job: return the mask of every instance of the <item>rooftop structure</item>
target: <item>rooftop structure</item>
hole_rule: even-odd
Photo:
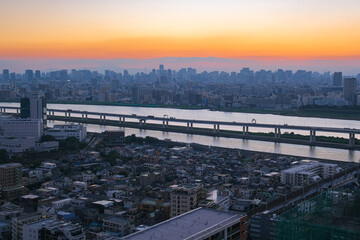
[[[218,237],[223,236],[227,239],[231,236],[237,236],[237,239],[246,239],[247,235],[247,224],[246,215],[244,214],[231,213],[227,212],[204,208],[198,208],[178,216],[166,221],[162,222],[147,229],[130,235],[123,238],[124,239],[132,240],[155,239],[167,239],[178,240],[189,239],[187,240],[196,239],[204,239],[216,236]]]

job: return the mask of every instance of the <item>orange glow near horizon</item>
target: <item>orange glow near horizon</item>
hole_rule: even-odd
[[[85,58],[96,59],[119,58],[153,58],[169,56],[174,57],[195,57],[247,58],[270,59],[360,59],[360,14],[360,1],[354,0],[337,1],[333,0],[295,0],[291,1],[269,0],[258,0],[251,4],[246,1],[227,0],[219,1],[211,0],[185,1],[165,0],[139,0],[135,1],[115,0],[82,0],[74,1],[66,0],[59,2],[40,0],[3,0],[0,4],[0,58]]]

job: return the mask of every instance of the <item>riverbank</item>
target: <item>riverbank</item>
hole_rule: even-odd
[[[292,110],[285,110],[263,109],[239,108],[213,108],[198,106],[176,105],[169,105],[147,104],[126,103],[114,102],[104,102],[70,101],[47,101],[47,103],[52,104],[84,105],[116,106],[133,107],[158,108],[178,109],[193,110],[208,110],[222,112],[235,112],[239,113],[262,114],[268,114],[284,116],[304,117],[319,118],[341,119],[344,120],[360,120],[360,106],[352,107],[317,106],[307,106]],[[18,103],[13,101],[1,101],[3,102],[14,103]]]

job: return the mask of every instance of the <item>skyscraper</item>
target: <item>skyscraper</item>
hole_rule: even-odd
[[[25,81],[29,82],[33,80],[34,76],[33,75],[33,70],[26,70],[25,73]]]
[[[333,76],[333,86],[341,86],[342,84],[342,72],[335,72]]]
[[[8,81],[9,79],[9,70],[8,69],[4,69],[3,72],[3,79],[4,81]]]
[[[40,79],[41,75],[41,74],[40,70],[36,70],[35,73],[35,78]]]
[[[343,89],[344,99],[347,100],[350,104],[351,105],[357,105],[357,79],[355,78],[345,78],[344,81],[344,91]]]

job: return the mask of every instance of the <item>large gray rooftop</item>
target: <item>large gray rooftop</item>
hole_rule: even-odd
[[[165,221],[151,227],[143,231],[137,232],[133,234],[127,236],[122,239],[132,240],[163,239],[181,240],[186,239],[197,239],[209,233],[214,230],[222,227],[237,221],[246,214],[229,213],[228,212],[205,208],[198,208],[196,209]]]

